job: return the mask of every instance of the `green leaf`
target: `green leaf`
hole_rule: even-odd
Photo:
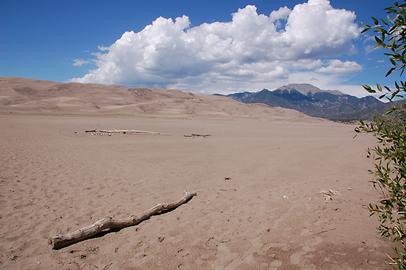
[[[367,92],[372,93],[376,93],[376,91],[372,89],[369,85],[364,85],[362,86]]]
[[[394,67],[390,69],[389,70],[386,74],[385,77],[387,77],[397,68]]]
[[[363,33],[364,33],[370,30],[371,28],[371,26],[367,25],[365,25],[364,29],[360,32]]]
[[[377,44],[379,46],[383,47],[384,46],[383,41],[376,36],[374,37]]]
[[[382,24],[386,25],[387,27],[388,25],[388,24],[385,19],[381,19]]]
[[[375,25],[378,25],[379,23],[379,22],[375,17],[371,17],[374,22]]]

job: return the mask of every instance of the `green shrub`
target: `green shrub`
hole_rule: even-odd
[[[375,118],[371,123],[363,122],[356,128],[356,132],[366,132],[371,133],[378,139],[378,144],[372,149],[368,149],[368,157],[374,158],[376,162],[374,168],[369,171],[374,176],[373,185],[380,192],[381,198],[377,203],[369,204],[370,215],[377,214],[380,224],[378,227],[379,234],[395,243],[395,254],[392,258],[392,263],[396,263],[399,269],[406,269],[406,247],[405,243],[406,231],[406,133],[406,110],[402,108],[398,108],[391,113]]]
[[[394,253],[391,257],[391,264],[396,265],[398,269],[406,270],[406,144],[406,104],[394,107],[382,116],[377,117],[369,122],[361,122],[355,131],[359,132],[372,133],[377,139],[377,145],[372,149],[368,149],[368,157],[375,159],[375,167],[369,171],[374,177],[373,184],[380,194],[379,202],[369,204],[370,215],[377,215],[380,223],[378,229],[380,235],[394,242]],[[375,33],[376,46],[385,50],[385,54],[392,65],[385,76],[397,73],[402,77],[406,66],[406,3],[393,2],[392,6],[386,8],[387,18],[378,20],[372,16],[373,25],[366,25],[363,32],[371,31]],[[363,86],[369,93],[380,93],[380,99],[386,98],[391,102],[398,99],[403,99],[406,93],[404,81],[395,82],[393,88],[377,84],[375,88],[368,85]]]

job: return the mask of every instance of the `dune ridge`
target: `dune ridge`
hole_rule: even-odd
[[[198,94],[176,90],[153,89],[143,88],[127,88],[123,86],[113,85],[70,83],[62,83],[22,78],[9,78],[1,77],[0,82],[0,112],[36,113],[53,114],[122,114],[167,117],[218,117],[222,118],[233,117],[297,119],[312,119],[299,112],[292,110],[272,107],[260,104],[245,104],[223,97],[210,95]]]

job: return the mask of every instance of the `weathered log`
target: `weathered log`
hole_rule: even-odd
[[[115,133],[128,134],[140,134],[159,135],[164,135],[164,133],[156,132],[152,131],[136,130],[117,129],[113,129],[109,130],[110,129],[105,129],[99,130],[94,129],[90,130],[85,130],[85,133],[102,133],[111,134]]]
[[[211,134],[199,134],[194,133],[190,134],[185,134],[184,137],[201,137],[205,138],[211,136]]]
[[[93,224],[89,226],[80,229],[64,235],[58,235],[54,236],[49,239],[49,243],[53,249],[59,249],[98,235],[102,233],[106,233],[110,231],[116,231],[126,227],[137,225],[143,221],[147,220],[152,216],[162,214],[173,210],[192,199],[198,193],[191,193],[185,192],[184,196],[176,202],[168,203],[161,203],[142,213],[138,216],[131,216],[125,219],[113,219],[112,217],[108,217],[101,219],[97,221]]]
[[[114,133],[131,134],[145,134],[158,135],[162,133],[158,132],[149,131],[139,130],[118,130],[115,129],[111,130],[99,130],[100,133]]]

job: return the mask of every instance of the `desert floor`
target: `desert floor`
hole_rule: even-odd
[[[373,145],[374,139],[365,135],[354,139],[353,126],[324,121],[240,119],[175,119],[138,117],[14,115],[1,114],[0,119],[0,268],[7,269],[338,269],[390,269],[385,263],[385,252],[390,252],[388,245],[376,236],[376,217],[369,217],[368,203],[377,199],[377,193],[368,182],[371,178],[367,171],[373,163],[365,157],[367,147]],[[75,230],[106,216],[123,217],[139,213],[161,202],[178,200],[185,190],[199,193],[192,200],[171,212],[154,217],[138,225],[81,242],[59,250],[52,250],[47,241],[50,236]],[[168,135],[124,135],[102,136],[85,134],[84,130],[93,128],[136,129],[163,132]],[[328,202],[320,192],[329,188],[339,192]],[[188,138],[183,136],[190,133],[207,133],[213,135],[207,138]]]

